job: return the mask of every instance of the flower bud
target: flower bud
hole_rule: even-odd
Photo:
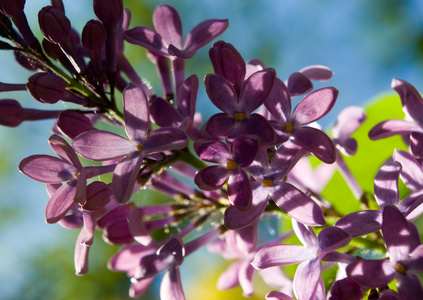
[[[123,14],[123,0],[94,0],[93,5],[94,11],[97,17],[104,23],[112,25],[117,25],[121,19]]]
[[[71,32],[71,24],[68,18],[64,14],[61,10],[51,6],[46,6],[39,11],[38,18],[40,28],[45,38],[51,42],[57,44],[62,42],[70,38]]]
[[[112,194],[111,190],[105,182],[95,181],[87,186],[87,201],[82,207],[83,210],[88,211],[95,211],[103,208],[110,200]]]
[[[27,88],[31,95],[37,100],[43,103],[48,103],[53,104],[62,99],[65,93],[67,83],[61,78],[53,74],[49,73],[38,73],[33,75],[28,79]]]
[[[16,127],[21,124],[23,120],[22,116],[22,112],[23,110],[21,106],[18,101],[10,99],[2,99],[4,100],[0,100],[0,124],[4,126],[12,127]]]
[[[60,114],[57,120],[57,125],[61,132],[71,139],[74,139],[75,137],[83,132],[95,129],[92,124],[90,120],[84,115],[78,112],[68,110],[70,111],[65,111]]]
[[[209,51],[209,55],[215,74],[219,75],[225,78],[230,81],[233,85],[238,95],[243,84],[246,72],[246,65],[244,60],[240,54],[232,44],[226,43],[222,41],[217,41],[212,47]]]
[[[17,15],[23,12],[25,4],[25,0],[0,0],[0,11],[7,16],[10,17]]]
[[[82,43],[85,49],[91,52],[94,52],[99,50],[102,48],[106,41],[107,36],[106,31],[103,25],[100,21],[94,20],[89,20],[85,26],[82,32]]]
[[[34,71],[42,68],[42,67],[38,61],[32,58],[25,55],[21,52],[17,51],[14,51],[15,60],[23,67],[31,71]]]

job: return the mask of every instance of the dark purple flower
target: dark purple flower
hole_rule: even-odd
[[[123,203],[128,202],[133,193],[133,189],[145,156],[151,154],[174,149],[180,149],[186,147],[188,140],[186,135],[181,129],[172,127],[164,127],[148,132],[150,128],[149,112],[148,101],[143,91],[137,85],[131,84],[125,89],[123,97],[125,128],[129,140],[117,134],[111,132],[99,130],[94,130],[82,133],[73,140],[72,145],[81,156],[94,160],[98,160],[102,161],[111,159],[124,158],[117,165],[113,175],[112,188],[113,192],[118,202]]]
[[[246,80],[238,96],[231,82],[221,76],[214,74],[210,74],[206,75],[205,82],[206,90],[209,97],[213,104],[223,112],[211,116],[208,121],[204,124],[203,129],[206,134],[215,139],[222,139],[244,135],[255,135],[259,136],[263,145],[272,145],[275,140],[275,133],[268,121],[263,116],[253,112],[261,106],[271,92],[275,78],[275,72],[272,70],[265,70],[254,73]]]
[[[312,226],[326,224],[323,213],[319,205],[311,198],[289,183],[284,181],[285,177],[299,159],[303,156],[306,151],[300,146],[292,142],[286,142],[274,154],[270,162],[266,150],[260,151],[255,160],[248,169],[251,174],[254,178],[251,183],[253,194],[251,209],[241,210],[229,205],[225,212],[225,225],[231,229],[238,229],[248,225],[257,220],[262,214],[267,205],[270,197],[279,208],[291,217],[305,224]]]
[[[278,136],[278,143],[283,143],[291,137],[318,158],[326,163],[333,163],[336,159],[336,154],[334,145],[330,138],[323,132],[315,128],[308,126],[303,126],[318,120],[327,114],[334,105],[338,95],[338,91],[334,88],[330,87],[313,91],[302,99],[291,113],[291,96],[287,87],[280,79],[276,78],[274,86],[269,96],[264,103],[269,112],[272,114],[275,120],[272,124]]]
[[[348,276],[363,286],[370,288],[375,288],[384,287],[396,277],[397,283],[398,291],[402,299],[419,299],[423,298],[423,289],[419,280],[415,273],[423,272],[423,245],[421,245],[419,237],[413,233],[414,229],[410,225],[410,224],[396,207],[388,205],[383,210],[382,233],[389,256],[389,260],[385,259],[373,260],[359,260],[350,264],[346,269]]]
[[[252,194],[248,176],[244,169],[250,165],[256,156],[259,148],[259,143],[257,140],[245,137],[238,137],[228,145],[220,141],[204,142],[197,142],[196,151],[199,157],[205,161],[216,163],[220,165],[210,166],[199,171],[194,179],[195,182],[200,189],[207,190],[214,190],[221,187],[228,181],[228,198],[232,204],[244,209],[250,207],[251,203]]]

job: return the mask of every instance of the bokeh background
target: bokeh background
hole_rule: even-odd
[[[423,0],[357,0],[349,1],[327,0],[229,0],[200,1],[178,0],[165,2],[175,7],[181,14],[185,34],[198,23],[208,18],[229,18],[229,28],[219,39],[232,43],[246,59],[259,58],[268,66],[275,68],[279,77],[285,80],[291,73],[310,65],[321,64],[330,67],[336,75],[328,82],[317,83],[316,87],[328,85],[335,86],[339,91],[339,97],[333,111],[320,122],[325,127],[331,126],[340,111],[348,105],[359,105],[368,106],[380,93],[390,93],[391,78],[401,78],[413,84],[419,90],[423,92]],[[17,128],[0,128],[0,299],[127,299],[129,281],[124,274],[107,271],[106,262],[120,248],[107,245],[101,240],[101,235],[97,235],[90,254],[90,273],[83,277],[74,276],[73,261],[74,245],[78,232],[66,230],[59,225],[47,225],[44,221],[44,210],[48,199],[44,184],[36,182],[19,173],[17,167],[21,159],[33,154],[53,154],[47,143],[53,124],[50,120],[33,123],[24,123]],[[186,299],[243,299],[240,289],[218,293],[215,288],[218,276],[229,263],[204,250],[188,258],[181,268]],[[151,15],[155,6],[164,2],[152,0],[124,0],[124,5],[132,11],[131,27],[139,25],[152,26]],[[80,32],[87,21],[93,18],[92,1],[82,0],[65,1],[66,13],[75,29]],[[0,82],[25,83],[30,73],[23,70],[14,61],[12,53],[4,52],[0,54]],[[145,50],[129,44],[126,48],[128,56],[140,74],[159,90],[154,66],[145,58]],[[208,60],[208,47],[204,47],[187,65],[187,76],[194,72],[201,78],[212,70]],[[49,0],[27,0],[25,11],[36,36],[41,37],[37,22],[37,14],[40,8],[49,4]],[[30,97],[27,92],[2,93],[1,99],[10,98],[17,99],[26,107],[38,108],[42,106]],[[214,112],[201,85],[198,103],[198,108],[205,118]],[[143,299],[157,299],[160,277]],[[269,290],[259,282],[254,299],[262,299]]]

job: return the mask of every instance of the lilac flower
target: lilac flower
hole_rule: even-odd
[[[239,285],[242,288],[244,297],[249,297],[253,295],[254,290],[253,285],[253,278],[255,270],[251,264],[257,251],[264,247],[277,244],[292,234],[290,233],[279,237],[261,246],[257,246],[257,230],[258,222],[255,223],[238,231],[230,230],[220,239],[211,244],[208,248],[212,253],[220,253],[226,259],[231,260],[235,260],[218,278],[217,288],[221,290],[225,290],[233,288]],[[281,289],[289,293],[292,287],[292,281],[287,278],[279,267],[273,267],[257,271],[263,279],[263,280],[272,287]]]
[[[413,165],[412,156],[403,152],[396,152],[394,156],[398,161],[388,162],[383,165],[375,176],[374,187],[374,192],[376,200],[380,207],[380,210],[365,210],[351,213],[338,220],[335,225],[350,233],[354,237],[364,235],[379,230],[382,224],[382,212],[385,207],[391,205],[396,206],[403,215],[410,221],[414,220],[422,213],[423,207],[421,204],[423,200],[423,196],[421,190],[410,194],[400,202],[400,197],[398,185],[398,180],[402,169],[401,162],[408,166]],[[410,226],[415,227],[411,223]],[[415,165],[418,162],[414,161]],[[409,176],[410,174],[404,173]]]
[[[219,164],[220,165],[210,166],[200,170],[194,179],[194,181],[200,189],[209,190],[214,190],[220,188],[228,181],[228,198],[233,205],[243,208],[248,208],[251,204],[251,188],[248,176],[244,169],[250,165],[257,154],[259,147],[258,141],[247,137],[238,137],[228,145],[220,141],[204,142],[197,142],[196,151],[199,157],[205,161]]]
[[[291,114],[291,98],[289,90],[286,86],[280,79],[276,78],[272,91],[264,103],[268,111],[272,114],[275,119],[272,124],[278,136],[278,143],[283,143],[291,137],[318,158],[326,163],[333,163],[336,159],[336,154],[334,144],[326,134],[319,130],[306,125],[318,120],[327,114],[331,109],[335,103],[338,93],[337,89],[330,87],[321,89],[314,91],[303,98],[297,105]]]
[[[142,90],[134,84],[130,84],[125,90],[123,95],[124,109],[125,129],[130,140],[114,133],[100,130],[96,130],[85,132],[81,134],[73,140],[72,145],[81,156],[94,160],[105,160],[125,157],[118,163],[114,172],[112,187],[113,192],[118,202],[123,203],[128,202],[133,192],[133,188],[145,156],[168,150],[184,148],[188,142],[186,135],[181,129],[172,127],[165,127],[154,130],[148,133],[150,126],[148,101]]]
[[[70,145],[64,139],[57,135],[52,135],[49,139],[50,145],[60,158],[47,155],[35,155],[25,158],[19,165],[19,170],[26,175],[35,180],[50,184],[59,184],[64,182],[51,197],[46,208],[46,219],[47,223],[55,223],[62,219],[75,203],[85,204],[86,200],[86,183],[87,179],[103,174],[112,172],[115,166],[82,167],[76,154]]]
[[[324,289],[323,280],[321,279],[322,263],[326,255],[337,249],[348,245],[351,239],[350,235],[342,229],[335,227],[327,227],[322,230],[317,237],[311,228],[293,220],[294,231],[304,246],[294,245],[275,245],[261,249],[256,255],[252,263],[256,269],[270,268],[269,267],[300,263],[296,271],[294,278],[294,291],[297,298],[302,300],[318,298],[319,299],[324,299]]]
[[[384,287],[396,277],[397,283],[398,291],[402,299],[419,299],[423,298],[423,289],[419,280],[415,273],[423,272],[423,247],[420,243],[420,238],[413,233],[414,229],[409,226],[410,224],[396,207],[388,205],[383,210],[382,233],[389,256],[389,260],[385,259],[373,260],[359,260],[350,264],[347,268],[347,275],[363,286],[370,288]]]
[[[241,228],[257,220],[263,212],[270,197],[279,208],[291,217],[298,221],[311,226],[318,225],[323,225],[326,223],[324,217],[323,212],[317,203],[308,196],[289,183],[284,182],[284,178],[299,159],[303,156],[305,152],[302,147],[292,142],[286,142],[275,152],[269,164],[267,153],[265,150],[260,151],[255,160],[249,168],[249,170],[254,179],[251,183],[253,194],[253,200],[251,208],[246,210],[240,210],[230,205],[225,212],[225,224],[228,228],[233,229]]]
[[[185,59],[193,57],[198,49],[202,47],[221,34],[228,26],[228,20],[222,20],[212,19],[204,21],[193,28],[188,34],[183,44],[182,41],[182,23],[178,12],[172,7],[168,5],[158,5],[154,11],[153,16],[153,21],[156,31],[148,28],[139,26],[125,32],[124,36],[126,41],[144,47],[153,52],[163,56],[170,57],[174,56]]]
[[[395,119],[383,121],[375,126],[369,133],[369,139],[376,140],[396,135],[400,135],[409,137],[409,142],[411,151],[416,158],[420,158],[423,157],[423,99],[415,88],[410,84],[408,82],[393,78],[391,86],[400,96],[401,102],[406,118],[405,120],[399,120]]]
[[[242,135],[249,135],[253,134],[259,136],[263,145],[272,145],[275,139],[275,134],[270,124],[265,118],[258,114],[253,112],[265,101],[272,89],[275,78],[275,72],[272,70],[265,70],[254,73],[246,80],[238,96],[231,82],[221,76],[214,74],[207,74],[205,80],[205,84],[207,93],[210,99],[216,107],[223,111],[210,117],[208,121],[204,124],[203,129],[206,134],[215,139],[220,139],[231,138]]]

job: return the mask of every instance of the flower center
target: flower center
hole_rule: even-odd
[[[287,133],[291,133],[293,129],[293,127],[292,123],[288,122],[286,122],[284,127],[284,131]]]
[[[75,178],[78,178],[79,176],[79,171],[76,171],[74,175]]]
[[[228,160],[226,163],[226,168],[229,170],[235,170],[237,167],[237,162],[232,160]]]
[[[407,270],[407,268],[402,264],[398,262],[397,262],[394,267],[394,268],[397,272],[403,274],[404,276]]]
[[[234,118],[236,121],[243,121],[245,117],[244,113],[235,113]]]
[[[269,187],[273,186],[273,182],[272,180],[264,179],[266,180],[262,180],[262,185],[265,187]]]
[[[141,145],[139,143],[136,147],[139,152],[142,152],[144,149],[145,148]]]

